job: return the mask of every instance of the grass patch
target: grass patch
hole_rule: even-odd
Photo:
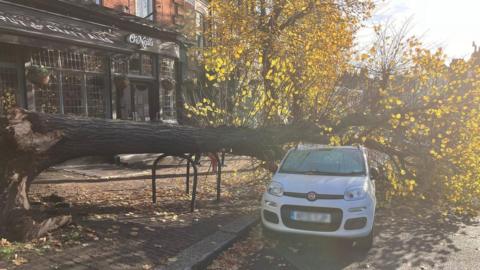
[[[16,253],[16,249],[13,245],[11,246],[0,246],[0,259],[7,260],[9,260],[13,258],[15,253]]]

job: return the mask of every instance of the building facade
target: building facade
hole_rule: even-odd
[[[192,1],[168,0],[76,0],[24,0],[10,1],[0,0],[0,97],[13,96],[17,104],[34,111],[96,117],[142,121],[176,121],[178,112],[183,107],[181,103],[182,82],[188,71],[186,52],[191,43],[183,32],[185,28],[185,13]],[[195,4],[189,8],[195,10]]]

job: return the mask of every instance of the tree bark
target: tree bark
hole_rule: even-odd
[[[218,152],[225,150],[233,154],[253,156],[265,160],[277,159],[283,156],[282,145],[287,142],[296,141],[310,137],[320,143],[327,142],[326,138],[319,136],[320,132],[312,126],[308,129],[300,127],[272,127],[255,129],[226,127],[216,128],[199,128],[187,126],[87,118],[61,115],[40,114],[19,109],[13,109],[8,117],[0,120],[0,175],[0,236],[22,240],[38,237],[47,232],[69,222],[71,218],[65,217],[38,222],[27,216],[29,206],[27,194],[28,187],[38,174],[48,167],[72,158],[95,155],[107,155],[145,153],[164,153],[173,155],[189,153]]]

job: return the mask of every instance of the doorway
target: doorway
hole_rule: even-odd
[[[153,83],[149,82],[141,81],[136,81],[132,80],[129,85],[120,91],[119,99],[119,107],[120,119],[128,120],[141,121],[152,121],[150,112],[152,107],[150,96],[153,90]]]

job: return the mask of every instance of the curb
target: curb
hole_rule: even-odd
[[[259,215],[253,216],[244,216],[224,226],[218,231],[208,236],[202,240],[192,245],[178,254],[176,257],[177,261],[171,263],[154,269],[158,270],[189,270],[204,269],[218,254],[226,249],[234,242],[241,237],[245,235],[248,230],[259,221]]]

